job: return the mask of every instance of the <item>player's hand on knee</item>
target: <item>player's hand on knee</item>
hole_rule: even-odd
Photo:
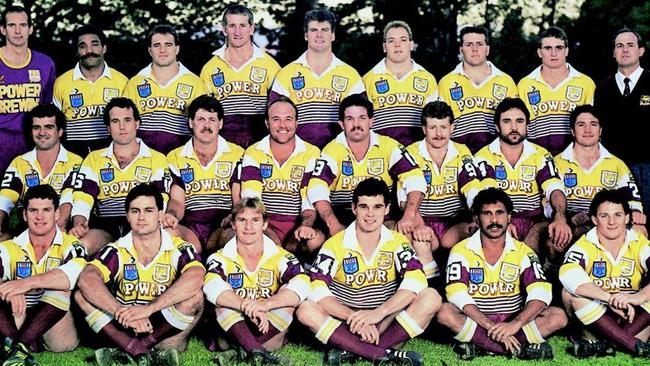
[[[645,216],[642,212],[635,210],[633,210],[632,213],[632,223],[636,225],[645,225],[646,223],[646,214]]]
[[[357,334],[361,337],[362,341],[373,344],[378,345],[379,343],[379,339],[380,335],[378,330],[376,326],[374,325],[370,325],[362,328],[361,328]]]
[[[577,213],[571,217],[571,222],[574,226],[578,226],[583,225],[587,223],[591,220],[589,216],[586,212],[582,211]]]
[[[502,343],[503,343],[507,351],[514,354],[515,353],[519,353],[517,352],[521,349],[521,345],[517,339],[513,336],[507,336],[509,337],[505,337]]]
[[[309,240],[313,239],[316,235],[316,231],[312,227],[301,225],[295,230],[294,235],[295,237],[298,241],[303,240]]]
[[[78,239],[80,239],[84,238],[87,234],[89,230],[88,222],[86,221],[87,222],[80,223],[76,225],[70,229],[69,234],[74,236]]]
[[[12,312],[14,317],[16,318],[20,318],[24,316],[26,312],[26,302],[24,294],[17,294],[19,295],[14,295],[10,297],[7,299],[10,304],[11,302]]]
[[[413,230],[411,234],[414,241],[425,242],[431,242],[435,239],[437,240],[436,236],[433,230],[429,227],[425,225],[420,225]]]
[[[562,219],[558,219],[550,223],[548,227],[549,236],[552,240],[553,245],[559,249],[564,249],[569,243],[571,239],[572,235],[571,230],[566,221]]]
[[[176,229],[177,225],[178,225],[179,221],[177,217],[169,213],[165,213],[161,219],[161,223],[164,228],[169,228]]]
[[[148,318],[146,319],[141,319],[126,323],[128,324],[127,326],[135,331],[135,333],[152,333],[153,331],[153,327],[149,319]]]

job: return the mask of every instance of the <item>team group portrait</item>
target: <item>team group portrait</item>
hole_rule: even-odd
[[[31,2],[2,4],[0,24],[0,357],[1,366],[68,365],[216,365],[220,366],[423,365],[650,365],[650,245],[646,212],[650,207],[650,156],[644,124],[650,122],[650,72],[643,69],[647,23],[634,23],[640,12],[630,13],[628,23],[613,21],[586,37],[548,8],[544,19],[562,19],[557,23],[545,23],[520,45],[507,41],[513,18],[496,18],[485,1],[484,22],[460,24],[443,37],[454,44],[436,59],[453,60],[445,70],[431,70],[431,60],[417,58],[418,13],[400,20],[387,12],[375,26],[353,32],[342,6],[301,0],[281,17],[292,18],[293,59],[273,51],[277,38],[260,36],[260,8],[246,3],[221,4],[210,16],[212,33],[188,33],[170,17],[142,26],[138,42],[120,37],[102,21],[95,21],[100,4],[75,6],[96,13],[80,23],[52,1],[53,19]],[[133,13],[152,15],[162,7],[196,9],[190,0],[155,4]],[[568,62],[576,57],[604,74],[589,76]],[[221,38],[218,48],[192,46],[200,37]],[[62,38],[40,31],[57,23],[67,29]],[[598,42],[604,51],[602,57],[586,56],[589,45]],[[592,1],[579,9],[605,9],[608,2]],[[366,60],[368,47],[381,57]],[[364,58],[367,68],[347,62]],[[378,42],[350,42],[369,36]],[[560,10],[557,1],[539,1]]]

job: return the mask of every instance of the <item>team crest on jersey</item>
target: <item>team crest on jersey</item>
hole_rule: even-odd
[[[295,90],[300,90],[304,88],[305,86],[305,81],[304,76],[300,75],[291,78],[292,88]]]
[[[457,101],[463,98],[463,91],[462,86],[457,86],[450,89],[450,95],[452,100]]]
[[[378,268],[383,270],[387,270],[391,268],[393,264],[393,253],[391,252],[384,251],[380,251],[379,256],[377,263],[378,263]]]
[[[27,188],[32,187],[40,184],[40,179],[38,173],[33,172],[35,173],[26,174],[25,177]]]
[[[541,102],[541,94],[539,90],[533,90],[527,93],[529,104],[534,105],[536,105]]]
[[[181,178],[184,183],[188,183],[193,181],[194,179],[194,173],[193,168],[183,168],[181,169],[180,170]]]
[[[179,83],[177,86],[176,90],[176,94],[179,98],[186,99],[190,98],[192,94],[193,88],[193,86],[186,84]]]
[[[304,174],[305,170],[304,166],[297,165],[293,165],[290,174],[290,179],[293,181],[298,181],[298,182],[302,181]]]
[[[564,185],[569,188],[571,188],[577,186],[577,174],[572,172],[566,172],[564,176]]]
[[[146,167],[139,166],[137,167],[136,168],[135,173],[134,175],[136,180],[143,183],[148,182],[150,179],[152,171],[151,169]]]
[[[384,171],[384,160],[381,158],[377,158],[373,159],[369,159],[368,162],[368,173],[372,175],[379,175],[383,173]]]
[[[413,82],[413,88],[418,91],[423,93],[427,91],[428,87],[428,80],[422,78],[416,77],[414,77]]]
[[[613,188],[616,186],[617,178],[618,175],[617,172],[605,170],[601,172],[601,182],[605,187],[609,188]]]
[[[380,80],[375,83],[375,88],[378,93],[383,94],[389,91],[391,89],[387,80]]]
[[[331,85],[333,89],[340,92],[344,92],[347,88],[348,83],[348,79],[344,77],[334,75],[332,78],[332,83]]]
[[[500,100],[504,99],[507,95],[507,87],[503,85],[498,84],[494,84],[493,86],[492,95],[496,98]]]
[[[496,165],[495,168],[495,178],[498,180],[505,180],[507,177],[507,173],[504,165]]]
[[[32,263],[30,262],[17,262],[16,265],[16,277],[20,279],[21,278],[26,278],[30,276],[31,276],[32,270]]]
[[[521,178],[526,181],[533,181],[535,178],[536,172],[536,168],[535,166],[527,165],[523,165],[521,169]]]
[[[431,184],[432,178],[432,174],[431,170],[423,170],[424,177],[427,185],[430,184]]]
[[[607,270],[607,266],[605,261],[596,261],[593,263],[592,274],[593,276],[597,278],[601,278],[606,276]]]
[[[273,170],[273,166],[270,164],[260,164],[260,173],[262,178],[266,179],[271,177],[272,175]]]
[[[119,96],[119,89],[113,88],[104,88],[103,91],[103,101],[106,103],[110,102],[110,100]]]
[[[217,162],[216,165],[215,171],[215,175],[220,178],[227,178],[231,176],[232,168],[232,163],[230,162]]]
[[[52,174],[49,183],[55,190],[60,190],[63,186],[65,175],[63,174]]]
[[[580,101],[582,97],[583,92],[583,88],[574,86],[568,86],[566,92],[566,98],[571,101],[576,102]]]
[[[626,258],[622,258],[620,263],[621,273],[622,276],[630,277],[634,274],[635,266],[635,261],[631,259]]]
[[[269,287],[273,285],[274,273],[272,270],[262,269],[258,270],[257,283],[260,286],[265,287]]]
[[[145,79],[144,83],[137,86],[138,95],[142,98],[145,98],[150,96],[152,92],[151,88],[151,84],[149,84]]]
[[[156,264],[154,268],[153,277],[154,281],[155,281],[162,284],[167,283],[170,279],[171,268],[170,265],[164,264]]]
[[[263,83],[266,77],[266,69],[261,68],[257,67],[252,67],[249,76],[250,80],[256,83]]]
[[[455,167],[445,167],[443,173],[443,178],[445,183],[452,183],[457,181],[457,168]]]
[[[133,281],[138,279],[139,278],[138,271],[136,265],[137,264],[125,264],[123,268],[123,275],[125,280],[129,281]]]
[[[70,103],[73,108],[77,108],[82,107],[84,103],[83,94],[81,93],[76,89],[75,88],[69,96]]]
[[[350,256],[352,257],[344,258],[342,262],[344,273],[349,274],[353,274],[357,272],[358,272],[359,268],[358,260],[356,256]]]
[[[341,171],[343,175],[350,176],[354,174],[352,162],[350,161],[343,161]]]
[[[650,95],[641,95],[639,103],[640,106],[650,106]]]
[[[219,87],[221,87],[225,82],[225,78],[224,73],[218,70],[217,72],[211,75],[212,83],[213,81],[214,86]]]
[[[37,70],[28,70],[29,81],[35,83],[42,81],[41,80],[41,75],[40,70],[36,69]]]
[[[469,271],[470,279],[471,283],[479,284],[484,282],[484,269],[479,267],[471,267]]]
[[[100,175],[102,182],[106,182],[104,183],[110,182],[114,180],[114,169],[109,167],[107,168],[100,169]]]
[[[516,265],[510,263],[504,262],[503,264],[502,262],[499,278],[505,282],[515,282],[519,275],[519,267]]]
[[[243,285],[243,273],[232,273],[228,275],[228,282],[233,289],[238,289],[242,287]]]
[[[59,267],[61,264],[61,259],[57,258],[47,258],[46,265],[46,271],[50,271],[52,269]]]

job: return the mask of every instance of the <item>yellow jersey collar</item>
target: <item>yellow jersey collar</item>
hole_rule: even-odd
[[[267,135],[261,140],[256,144],[255,148],[260,151],[270,156],[273,156],[270,146],[270,135]],[[307,150],[305,143],[298,135],[295,135],[295,146],[293,151],[289,158],[289,159],[295,155],[306,152]]]
[[[449,140],[447,148],[447,152],[444,160],[442,165],[444,166],[445,164],[453,159],[460,154],[455,142]],[[431,157],[427,148],[426,139],[422,139],[418,144],[418,152],[424,159],[428,161],[432,161]]]
[[[253,59],[262,58],[264,55],[264,51],[263,51],[257,46],[253,43],[252,45],[253,49],[252,56],[245,64],[249,61]],[[227,47],[226,43],[224,45],[213,52],[212,55],[216,56],[220,58],[225,61],[225,51]]]
[[[214,158],[216,158],[222,155],[231,151],[230,146],[229,148],[228,143],[222,136],[218,135],[217,150],[216,150]],[[190,158],[195,158],[193,146],[193,138],[188,141],[188,142],[184,144],[180,154],[181,157]]]
[[[61,162],[65,163],[68,162],[69,158],[69,153],[64,147],[64,146],[60,144],[59,147],[59,151],[56,160],[57,162]],[[23,158],[33,166],[37,161],[37,153],[36,148],[35,148],[30,151],[24,154],[23,153]]]
[[[483,255],[482,245],[480,233],[480,230],[479,230],[471,236],[465,244],[465,248],[481,256]],[[503,252],[512,251],[516,249],[514,240],[510,234],[506,232],[505,240],[505,244]]]
[[[376,74],[388,74],[394,77],[394,76],[387,67],[386,62],[386,58],[383,58],[378,64],[373,67],[372,72]],[[422,66],[417,63],[411,58],[412,66],[410,71],[400,78],[397,80],[402,80],[412,73],[420,71],[426,71]]]
[[[151,150],[141,139],[137,138],[136,137],[136,141],[137,141],[139,145],[139,149],[138,153],[134,159],[135,160],[141,157],[152,157]],[[112,141],[110,144],[103,154],[102,154],[104,157],[111,158],[115,155],[113,150],[114,146]]]
[[[576,162],[575,154],[573,149],[575,142],[572,142],[560,155],[560,157],[565,160],[572,162]],[[603,145],[599,143],[599,150],[600,154],[597,160],[598,162],[602,159],[612,158],[613,156]]]
[[[165,230],[159,228],[161,235],[161,244],[158,253],[165,251],[174,250],[174,245],[172,236]],[[134,250],[132,232],[130,231],[129,233],[122,237],[117,240],[116,246],[126,249],[131,252],[135,251]]]
[[[275,255],[279,252],[279,248],[270,238],[263,234],[263,253],[261,258],[258,264],[263,263],[266,259],[271,257]],[[237,245],[236,236],[227,242],[221,252],[223,256],[237,262],[237,258],[239,255],[237,249]]]
[[[29,229],[27,229],[18,236],[13,239],[14,243],[20,247],[26,250],[28,248],[32,246],[29,236]],[[52,245],[63,245],[63,234],[57,226],[55,236],[53,240]]]
[[[344,248],[353,250],[362,253],[361,248],[358,242],[356,234],[356,220],[348,226],[344,231],[343,244]],[[390,229],[389,229],[382,224],[381,229],[380,239],[377,248],[382,248],[383,244],[393,239],[394,236]]]
[[[536,151],[535,145],[526,139],[524,139],[523,144],[523,150],[518,162],[525,160],[529,156],[535,153]],[[498,136],[493,142],[488,145],[488,149],[493,153],[499,156],[504,156],[501,150],[500,145],[500,139]]]
[[[139,75],[151,80],[162,87],[167,86],[171,84],[179,78],[185,75],[190,75],[193,73],[188,69],[179,61],[177,61],[179,68],[179,72],[171,79],[167,83],[163,85],[157,82],[154,77],[152,73],[152,64],[150,64],[141,70],[138,74]]]

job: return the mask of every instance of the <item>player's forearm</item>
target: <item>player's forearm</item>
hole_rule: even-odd
[[[233,204],[234,205],[236,205],[241,199],[241,184],[239,183],[233,183],[231,187],[231,196]]]
[[[483,313],[480,310],[475,304],[469,304],[464,306],[462,310],[464,314],[473,320],[480,326],[485,329],[491,328],[495,324]]]
[[[553,219],[556,220],[561,219],[566,221],[566,198],[565,193],[559,190],[556,190],[552,192],[550,197],[551,205],[554,211]]]
[[[28,281],[29,287],[32,289],[39,288],[49,290],[59,290],[66,291],[70,289],[70,282],[66,274],[61,270],[55,268],[44,273],[36,275],[24,279],[21,281]]]
[[[302,226],[313,227],[314,224],[316,219],[316,210],[306,209],[301,212],[301,220],[302,220],[301,224]]]
[[[575,294],[579,296],[594,300],[599,300],[607,303],[610,297],[612,295],[598,286],[593,283],[584,283],[576,288]]]
[[[173,185],[171,189],[169,202],[168,203],[166,213],[171,214],[179,220],[181,220],[184,214],[185,204],[185,193],[183,189],[177,185]]]
[[[80,215],[76,215],[72,217],[73,222],[73,226],[78,226],[87,224],[88,221],[86,217]]]
[[[234,310],[241,311],[241,306],[243,299],[232,290],[223,291],[217,298],[215,305],[219,307],[232,309]]]
[[[650,301],[650,284],[647,285],[638,291],[636,295],[641,299],[642,303],[644,303]]]
[[[70,218],[72,208],[72,204],[70,203],[63,203],[59,208],[59,219],[57,223],[60,227],[65,227],[67,224]]]
[[[413,292],[409,290],[401,289],[397,291],[397,292],[381,305],[377,309],[384,318],[392,314],[394,314],[404,309],[414,300],[417,295]]]
[[[348,318],[354,311],[348,307],[342,304],[333,296],[329,296],[320,300],[318,303],[329,315],[335,318],[346,322]]]
[[[544,302],[537,300],[531,300],[526,303],[523,310],[513,319],[518,322],[519,322],[521,327],[535,319],[546,307],[546,305]]]
[[[186,300],[190,298],[200,291],[202,287],[205,270],[201,267],[193,267],[188,269],[174,282],[172,286],[167,289],[159,296],[152,301],[149,305],[152,306],[152,313],[158,311]]]
[[[83,296],[89,303],[95,307],[111,314],[114,314],[121,306],[112,293],[110,293],[99,272],[94,266],[88,265],[81,274],[77,283],[79,290]]]
[[[409,217],[413,217],[419,213],[419,208],[423,198],[423,193],[418,191],[412,191],[407,194],[407,200],[404,207],[404,216]]]
[[[323,220],[326,224],[328,228],[332,228],[332,227],[340,224],[333,211],[330,202],[322,200],[321,201],[315,202],[314,205],[318,214]]]
[[[265,303],[265,307],[267,311],[280,308],[291,307],[297,307],[300,303],[300,297],[293,291],[283,286],[276,294],[267,299]]]

